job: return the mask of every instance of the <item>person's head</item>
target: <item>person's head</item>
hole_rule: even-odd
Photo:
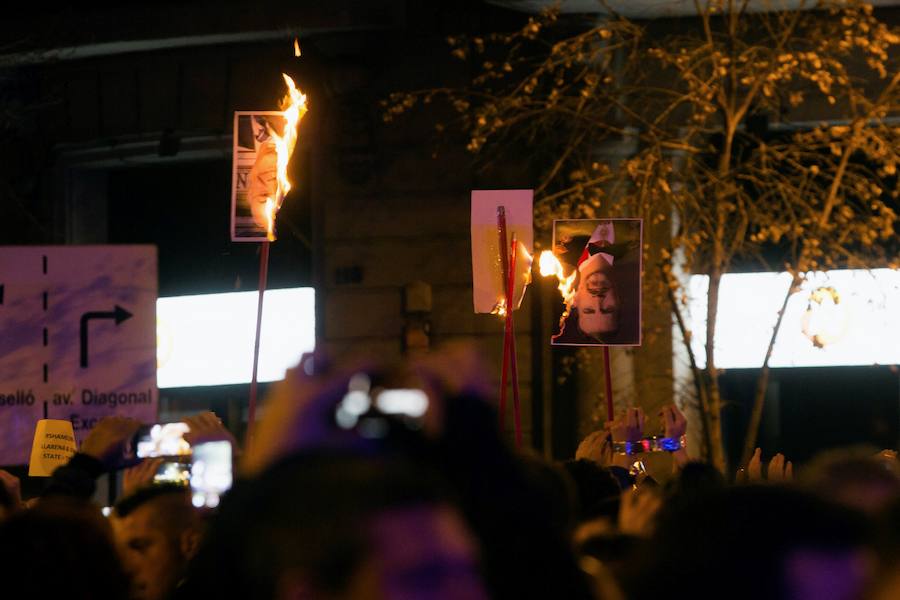
[[[579,265],[572,310],[577,311],[577,328],[585,335],[596,338],[615,333],[619,328],[619,314],[620,306],[618,293],[612,277],[612,265],[605,254],[597,253],[590,256]]]
[[[836,600],[851,600],[859,597],[870,575],[867,523],[861,514],[799,490],[769,485],[732,487],[697,496],[694,501],[660,513],[657,528],[644,553],[629,566],[628,597],[635,600],[649,599],[672,594],[674,590],[688,590],[691,597],[699,600],[726,597],[738,600],[765,598],[772,600],[813,600],[826,597]]]
[[[801,473],[801,482],[808,488],[826,498],[871,514],[876,513],[894,500],[900,498],[900,472],[896,461],[875,455],[874,449],[866,448],[849,448],[825,452],[816,457]]]
[[[18,512],[0,524],[0,578],[3,582],[1,595],[5,598],[65,598],[69,600],[121,600],[127,597],[128,581],[116,554],[109,525],[95,506],[58,499],[43,499],[33,508]]]
[[[188,579],[186,591],[193,593],[243,595],[271,598],[421,598],[426,599],[487,598],[479,572],[477,544],[456,507],[446,499],[431,472],[392,458],[323,455],[294,456],[275,465],[224,501]]]
[[[175,588],[185,575],[188,563],[197,550],[201,535],[201,526],[199,514],[191,504],[188,491],[184,487],[171,485],[144,488],[125,498],[116,505],[112,518],[113,530],[122,561],[131,579],[132,598],[139,600],[159,600],[166,597]]]
[[[577,517],[578,521],[585,521],[601,518],[607,519],[613,525],[617,519],[622,488],[618,480],[608,468],[600,466],[596,462],[586,459],[564,461],[563,466],[575,483],[579,502]]]

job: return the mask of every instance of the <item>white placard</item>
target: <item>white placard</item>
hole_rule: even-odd
[[[500,238],[498,231],[498,207],[504,207],[507,232],[507,257],[510,250],[509,243],[515,233],[518,243],[513,307],[517,309],[520,305],[529,280],[533,245],[533,190],[473,190],[471,194],[471,229],[474,309],[476,313],[496,313],[505,302],[506,284],[503,280],[501,261]]]

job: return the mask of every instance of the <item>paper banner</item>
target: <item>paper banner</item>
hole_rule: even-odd
[[[66,420],[50,419],[43,419],[37,422],[32,448],[28,475],[32,477],[50,477],[55,469],[66,464],[77,450],[72,422]]]
[[[471,229],[474,309],[476,313],[497,313],[504,304],[505,292],[497,219],[498,207],[504,207],[507,230],[507,255],[513,234],[517,236],[518,246],[513,307],[517,309],[521,303],[526,287],[530,280],[531,258],[533,251],[533,190],[473,190],[471,196]]]

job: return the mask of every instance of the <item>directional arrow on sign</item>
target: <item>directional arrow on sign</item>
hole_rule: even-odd
[[[132,314],[118,305],[117,304],[112,312],[89,312],[82,315],[80,321],[80,364],[81,368],[87,368],[89,363],[88,358],[88,324],[91,319],[114,319],[116,326],[130,318]]]

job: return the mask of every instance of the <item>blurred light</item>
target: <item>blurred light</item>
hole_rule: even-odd
[[[158,364],[157,383],[160,388],[249,383],[251,377],[258,292],[244,292],[158,298],[157,303]],[[269,289],[265,294],[261,335],[258,379],[262,382],[282,380],[287,369],[296,365],[303,354],[312,351],[315,345],[315,296],[313,288]]]
[[[424,391],[417,389],[391,389],[381,392],[376,399],[376,405],[379,410],[385,414],[404,415],[415,418],[419,418],[424,415],[428,407],[428,398]]]
[[[790,297],[770,362],[771,367],[849,366],[900,363],[900,272],[888,269],[840,270],[810,274],[800,291]],[[749,273],[724,275],[720,286],[715,347],[717,368],[761,368],[777,315],[791,280],[788,273]],[[704,274],[690,277],[687,327],[692,333],[691,347],[701,368],[706,364],[705,339],[708,279]],[[823,288],[832,288],[840,299],[839,303],[817,302]]]

